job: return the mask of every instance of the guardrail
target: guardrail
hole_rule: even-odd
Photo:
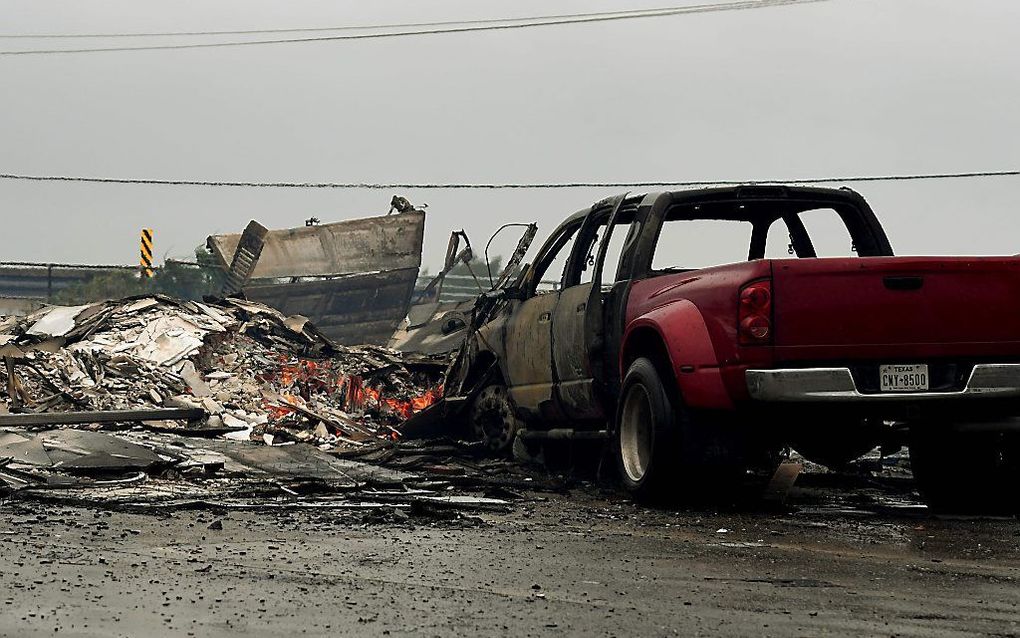
[[[25,262],[0,262],[0,297],[23,299],[50,300],[56,292],[69,286],[84,282],[101,273],[114,271],[137,270],[137,266],[102,265]]]
[[[87,281],[98,274],[105,272],[138,270],[138,266],[81,264],[50,262],[28,262],[9,261],[0,263],[0,298],[41,300],[50,301],[56,293],[67,287]],[[471,301],[479,295],[488,285],[488,277],[484,274],[477,279],[469,275],[450,275],[446,277],[442,290],[441,301]],[[420,293],[432,280],[434,276],[426,275],[417,279],[415,293]],[[560,282],[543,280],[540,284],[541,290],[556,290]],[[194,262],[180,261],[190,265]]]

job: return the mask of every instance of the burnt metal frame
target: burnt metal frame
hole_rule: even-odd
[[[870,206],[858,193],[846,188],[837,189],[785,186],[738,186],[732,187],[669,192],[650,195],[645,198],[636,216],[644,224],[652,224],[647,230],[642,230],[637,243],[630,252],[621,256],[621,271],[625,265],[628,276],[617,279],[643,279],[657,272],[650,267],[663,224],[680,209],[691,206],[758,205],[769,204],[768,208],[754,215],[704,216],[692,215],[684,219],[732,219],[749,221],[756,226],[764,225],[766,229],[778,218],[786,219],[800,257],[814,257],[810,239],[796,214],[804,211],[822,208],[831,208],[839,215],[850,234],[860,256],[891,256],[893,251],[888,239]],[[764,257],[764,236],[755,237],[753,232],[749,258],[758,259]]]
[[[613,363],[618,360],[626,317],[626,308],[632,282],[659,274],[650,267],[663,223],[680,207],[712,204],[773,203],[774,210],[751,222],[757,226],[764,224],[765,230],[778,218],[790,218],[788,225],[799,257],[814,256],[814,250],[797,213],[818,208],[832,208],[840,216],[851,235],[859,256],[891,256],[893,251],[887,236],[874,213],[862,196],[848,188],[837,189],[789,186],[760,186],[748,185],[646,194],[633,210],[626,199],[609,217],[598,251],[588,306],[590,310],[586,328],[587,355],[595,378],[595,390],[609,417],[614,412],[616,395],[620,385],[620,372]],[[615,282],[608,293],[602,293],[602,278],[606,255],[614,227],[629,222],[630,228],[620,258]],[[748,259],[764,258],[764,236],[756,229],[753,233]],[[595,214],[609,207],[611,200],[604,200],[589,210]],[[760,255],[755,254],[760,245]]]
[[[745,219],[754,225],[748,259],[764,258],[764,239],[769,227],[779,218],[786,220],[798,257],[814,257],[814,250],[797,213],[808,210],[831,207],[843,220],[861,256],[893,255],[889,241],[870,207],[860,195],[850,189],[774,186],[761,187],[754,185],[655,193],[631,197],[624,195],[609,198],[571,215],[554,229],[521,280],[520,299],[535,297],[538,283],[557,256],[573,241],[564,271],[558,275],[561,288],[579,285],[581,269],[600,230],[585,326],[585,347],[595,382],[594,390],[608,417],[613,414],[620,378],[614,362],[618,359],[630,287],[634,281],[661,274],[650,267],[663,223],[681,208],[749,204],[768,205]],[[602,282],[607,252],[614,230],[621,224],[629,224],[629,230],[620,256],[615,280],[608,291],[603,291]],[[722,216],[707,215],[690,219],[744,219],[738,215]]]
[[[524,298],[530,298],[535,296],[537,287],[550,265],[572,239],[574,239],[584,220],[591,208],[577,212],[569,217],[557,227],[542,246],[528,271],[526,278],[521,285]],[[562,288],[565,273],[560,273],[557,278]],[[570,256],[566,265],[570,266]],[[573,251],[574,245],[569,249]]]

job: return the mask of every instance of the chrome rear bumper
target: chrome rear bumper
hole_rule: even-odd
[[[963,390],[938,392],[860,393],[848,368],[817,368],[762,370],[746,370],[746,382],[752,399],[771,402],[909,402],[980,398],[989,399],[1007,399],[1020,398],[1020,364],[977,364],[974,368]]]

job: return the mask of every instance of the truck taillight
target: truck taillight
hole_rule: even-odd
[[[760,345],[770,343],[772,339],[772,293],[770,280],[761,280],[750,283],[741,289],[739,297],[738,324],[739,338],[741,345]]]

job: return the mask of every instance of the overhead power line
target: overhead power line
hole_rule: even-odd
[[[830,0],[739,0],[713,4],[692,5],[625,12],[611,12],[523,18],[499,19],[443,23],[420,23],[431,28],[314,37],[178,44],[103,47],[68,49],[37,49],[0,51],[0,55],[29,55],[188,49],[355,40],[390,38],[503,30],[603,22],[712,12],[744,10],[791,5],[825,2]],[[215,35],[217,32],[181,32],[180,35]],[[394,25],[395,28],[406,28],[417,25]],[[285,32],[285,30],[265,30],[261,32]],[[118,37],[143,34],[114,34]],[[148,35],[178,35],[153,33]],[[340,30],[339,26],[328,30]],[[89,37],[93,34],[82,34]]]
[[[440,21],[362,25],[226,30],[139,32],[72,33],[0,34],[0,39],[76,39],[109,38],[172,37],[181,37],[227,35],[249,35],[287,33],[329,32],[340,31],[409,29],[461,25],[507,23],[620,16],[624,18],[663,14],[670,15],[677,11],[691,12],[697,10],[720,10],[744,8],[730,5],[751,4],[746,1],[721,3],[598,12],[545,15],[539,16]]]
[[[614,182],[610,181],[512,183],[425,183],[403,182],[378,183],[366,182],[323,182],[243,181],[167,179],[71,176],[50,176],[0,173],[0,180],[94,183],[106,184],[212,187],[252,188],[333,189],[436,189],[477,189],[481,190],[518,189],[621,188],[723,186],[745,184],[774,185],[779,184],[826,184],[984,178],[1020,176],[1020,170],[1001,170],[940,173],[798,178],[778,179],[711,180]]]

